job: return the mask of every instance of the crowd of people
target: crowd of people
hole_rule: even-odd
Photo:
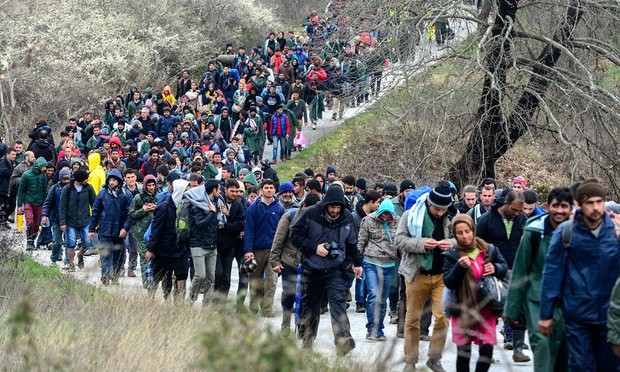
[[[174,90],[168,85],[159,93],[133,85],[129,93],[107,101],[101,116],[87,112],[79,120],[71,117],[55,142],[51,125],[41,119],[30,133],[31,143],[0,144],[0,227],[9,229],[16,211],[26,222],[26,249],[50,248],[52,263],[63,262],[63,269],[70,272],[84,268],[84,256],[100,255],[102,285],[119,285],[120,277],[141,277],[144,287],[154,297],[160,284],[165,298],[172,296],[177,303],[194,303],[202,295],[202,305],[228,300],[234,260],[240,270],[235,305],[243,312],[249,289],[249,312],[272,318],[275,290],[281,276],[282,333],[297,332],[304,348],[312,349],[321,314],[330,311],[337,355],[345,355],[355,347],[347,312],[366,313],[367,341],[385,342],[384,323],[394,324],[404,343],[404,359],[410,371],[420,362],[419,342],[430,341],[426,365],[433,371],[444,371],[441,362],[449,328],[458,350],[457,371],[469,371],[472,342],[480,346],[476,372],[490,369],[497,328],[501,323],[504,349],[512,350],[515,364],[531,360],[522,349],[533,348],[535,371],[617,370],[620,333],[620,288],[611,299],[613,284],[619,275],[619,205],[607,203],[604,186],[594,180],[551,190],[543,204],[524,177],[516,177],[508,189],[498,189],[495,179],[485,179],[480,186],[465,185],[460,193],[449,180],[418,188],[413,181],[379,182],[371,189],[364,178],[340,177],[332,165],[322,174],[309,168],[282,183],[272,165],[291,156],[298,133],[310,123],[314,129],[325,105],[332,106],[336,120],[348,105],[359,103],[380,89],[383,61],[369,45],[336,43],[325,37],[334,29],[312,14],[301,33],[271,33],[263,45],[233,53],[230,45],[196,81],[184,70]],[[493,299],[488,289],[498,288],[510,282],[508,293]],[[266,141],[273,143],[272,157],[262,160]],[[524,344],[527,329],[530,346]]]

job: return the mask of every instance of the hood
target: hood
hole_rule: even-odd
[[[40,168],[45,166],[46,167],[48,163],[46,159],[44,157],[41,157],[37,158],[33,166],[33,168],[35,172],[39,172]]]
[[[167,92],[166,91],[170,94],[172,94],[172,90],[171,90],[170,86],[166,85],[168,86],[166,86],[163,88],[163,92]]]
[[[178,205],[182,199],[186,188],[189,183],[190,182],[182,179],[178,179],[178,180],[173,181],[173,188],[172,199],[176,207]]]
[[[101,160],[100,154],[97,152],[92,152],[88,157],[88,162],[89,170],[91,171],[95,169],[96,167],[100,166]]]
[[[119,148],[122,148],[121,142],[119,137],[114,136],[110,138],[109,143],[111,144],[115,144],[119,146]]]
[[[138,87],[137,83],[133,82],[130,87],[130,91],[131,89],[132,88],[138,89]]]
[[[122,186],[123,184],[123,178],[119,170],[115,168],[109,171],[106,177],[106,185],[108,185],[108,180],[113,177],[117,179],[119,182],[119,186]]]
[[[156,185],[157,183],[157,181],[154,175],[149,174],[145,176],[143,180],[143,189],[146,190],[146,188],[148,181],[152,181],[151,180],[155,182]]]
[[[210,203],[207,199],[209,199],[205,191],[205,188],[201,186],[202,187],[194,187],[189,190],[184,194],[184,198],[190,202],[194,206],[202,209],[206,211],[210,211],[208,207]]]
[[[254,176],[253,172],[251,173],[249,173],[244,177],[243,182],[251,183],[254,186],[258,186],[258,183],[255,176]]]
[[[324,211],[328,205],[340,205],[344,210],[347,205],[342,188],[335,186],[337,187],[329,187],[321,204],[321,207]]]
[[[394,205],[391,199],[385,199],[385,200],[381,202],[380,206],[374,214],[374,218],[377,219],[382,213],[387,212],[392,216],[392,220],[395,216],[395,212]]]

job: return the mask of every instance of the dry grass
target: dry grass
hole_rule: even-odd
[[[239,371],[251,369],[257,371],[289,371],[296,370],[345,369],[314,354],[300,351],[295,340],[259,328],[257,319],[248,315],[237,315],[232,310],[221,308],[196,309],[185,305],[176,305],[170,301],[163,303],[150,299],[141,292],[123,296],[84,284],[63,274],[56,269],[42,266],[29,257],[9,253],[0,263],[0,319],[3,323],[0,329],[0,370],[14,371],[85,370],[110,371],[196,370]],[[0,246],[5,246],[6,237],[0,236]]]

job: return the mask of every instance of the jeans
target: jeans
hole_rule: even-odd
[[[137,242],[135,238],[132,234],[128,234],[124,239],[124,248],[121,252],[121,268],[124,267],[125,262],[128,256],[128,269],[134,271],[137,267],[137,259],[138,255],[137,250]]]
[[[286,156],[286,137],[284,136],[278,136],[274,135],[273,138],[273,161],[277,160],[278,156],[278,147],[280,150],[280,159],[284,159]]]
[[[220,294],[223,299],[227,299],[231,284],[231,279],[232,263],[234,259],[234,251],[233,247],[226,247],[223,249],[217,249],[217,254],[215,276],[215,290]]]
[[[53,235],[51,225],[47,227],[42,227],[36,240],[36,244],[34,244],[38,247],[44,247],[46,246],[53,241]]]
[[[283,310],[287,310],[292,311],[294,306],[296,294],[297,278],[297,270],[287,266],[285,266],[281,274],[282,280],[282,290],[281,303]]]
[[[85,249],[92,249],[93,245],[91,241],[88,236],[88,226],[80,227],[75,227],[67,226],[66,228],[65,245],[67,249],[75,249],[77,244],[77,240],[78,234],[81,239],[82,245]]]
[[[417,273],[410,282],[406,282],[406,314],[404,328],[405,343],[404,344],[404,356],[405,362],[416,364],[419,360],[420,324],[420,320],[426,298],[430,297],[433,315],[435,318],[435,322],[428,351],[428,357],[432,359],[440,360],[446,342],[448,327],[448,323],[443,311],[442,302],[444,289],[443,274],[431,275],[426,275],[421,273]]]
[[[102,277],[106,277],[110,278],[118,276],[118,274],[122,266],[121,256],[121,252],[124,248],[124,239],[119,237],[111,237],[99,236],[99,242],[98,247],[100,252],[101,264],[101,271]]]
[[[61,250],[62,246],[62,234],[59,223],[52,222],[51,225],[52,233],[53,237],[52,246],[51,261],[53,262],[60,261],[62,256]]]
[[[387,310],[387,300],[390,293],[391,283],[394,272],[394,267],[383,267],[366,262],[364,262],[363,267],[367,289],[367,305],[366,309],[367,319],[367,323],[366,327],[369,333],[375,335],[383,335],[384,320]]]
[[[367,303],[367,292],[368,292],[365,274],[363,274],[361,278],[355,280],[355,302],[357,306],[365,307]]]
[[[191,251],[195,273],[190,291],[190,299],[194,302],[197,298],[199,293],[203,292],[203,287],[204,289],[203,305],[206,305],[210,300],[210,293],[214,287],[215,277],[217,254],[217,250],[215,249],[208,250],[201,247],[190,247]]]

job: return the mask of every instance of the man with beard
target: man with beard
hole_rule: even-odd
[[[281,184],[279,188],[279,192],[278,194],[279,198],[279,202],[283,205],[286,210],[288,210],[291,208],[295,208],[299,207],[299,203],[295,202],[294,197],[294,187],[292,182],[288,181]]]
[[[156,178],[152,175],[147,175],[143,181],[143,188],[133,199],[129,208],[128,217],[132,222],[133,226],[130,232],[137,245],[137,250],[139,255],[142,281],[144,288],[147,285],[145,272],[147,263],[146,257],[147,247],[146,243],[144,239],[144,235],[151,223],[153,212],[157,206],[155,202],[157,191],[157,183]]]
[[[481,188],[480,195],[480,202],[466,213],[474,220],[474,223],[477,223],[478,219],[485,213],[491,210],[492,205],[495,198],[495,191],[494,186],[490,185],[486,185]]]
[[[559,225],[570,217],[574,198],[567,187],[559,187],[551,190],[547,199],[549,213],[529,220],[527,224],[517,252],[512,274],[512,279],[504,311],[505,320],[516,324],[521,316],[522,310],[525,306],[525,316],[529,333],[529,337],[534,355],[534,365],[535,371],[567,371],[567,359],[566,340],[564,334],[564,324],[560,310],[556,308],[553,314],[555,325],[553,334],[548,337],[543,336],[537,328],[540,312],[541,283],[545,259],[553,233]]]
[[[6,151],[5,157],[0,158],[0,228],[9,229],[8,218],[12,213],[12,209],[10,209],[10,179],[16,165],[15,161],[16,157],[16,151],[11,148]]]
[[[577,187],[575,198],[581,208],[575,212],[573,218],[561,224],[553,234],[545,260],[542,280],[539,328],[543,335],[549,336],[558,332],[554,317],[555,307],[561,306],[568,346],[568,371],[575,371],[617,371],[619,362],[612,350],[611,344],[607,342],[607,316],[612,290],[619,273],[620,244],[612,217],[605,212],[606,189],[596,180],[587,180]]]

